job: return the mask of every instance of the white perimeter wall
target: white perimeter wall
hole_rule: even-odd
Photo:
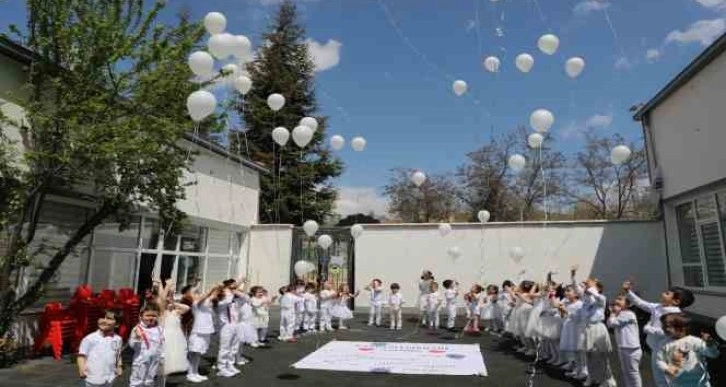
[[[260,285],[266,287],[272,295],[277,295],[278,288],[290,283],[290,276],[292,233],[293,226],[289,225],[253,225],[249,233],[249,251],[246,272],[250,285]]]
[[[381,277],[386,288],[393,282],[398,282],[409,306],[414,306],[418,292],[418,280],[423,269],[431,269],[439,282],[449,278],[458,280],[463,288],[468,288],[474,283],[500,283],[506,279],[514,280],[528,279],[543,281],[549,270],[556,271],[555,281],[568,281],[570,267],[575,264],[579,265],[578,278],[584,278],[592,274],[604,282],[607,295],[613,296],[626,278],[632,278],[646,298],[656,300],[659,294],[667,285],[665,248],[662,223],[658,222],[558,222],[546,224],[535,222],[522,224],[491,223],[484,226],[469,224],[452,225],[454,231],[444,238],[439,235],[438,225],[366,225],[364,233],[355,243],[355,286],[362,290],[374,277]],[[510,256],[510,249],[516,246],[524,248],[524,257],[518,265]],[[455,261],[448,256],[447,251],[452,246],[459,246],[463,255]],[[356,302],[356,308],[369,305],[364,291]],[[480,275],[482,264],[485,273]]]

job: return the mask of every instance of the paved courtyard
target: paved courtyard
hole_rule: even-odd
[[[480,337],[463,337],[457,340],[454,334],[443,330],[435,332],[423,329],[416,329],[413,322],[408,322],[402,331],[390,331],[384,328],[367,328],[363,315],[357,315],[351,326],[352,330],[304,337],[296,343],[278,343],[273,340],[270,348],[260,349],[246,349],[246,355],[252,360],[250,364],[241,367],[243,373],[237,377],[229,379],[211,377],[209,382],[195,385],[202,386],[293,386],[338,387],[345,386],[368,387],[385,386],[408,387],[440,387],[454,385],[458,387],[480,386],[527,386],[529,376],[526,372],[530,361],[511,352],[511,342],[485,333]],[[296,370],[291,365],[331,340],[369,341],[451,343],[480,343],[489,376],[485,377],[388,375],[381,374]],[[25,362],[10,369],[0,370],[0,386],[48,387],[79,386],[72,355],[57,362],[48,357]],[[545,368],[542,373],[535,376],[534,387],[575,386],[581,385],[563,377],[562,372]],[[196,384],[187,383],[182,376],[171,376],[166,383],[170,387],[192,386]],[[651,386],[647,357],[641,364],[646,386]],[[113,386],[126,386],[128,382],[128,365],[123,376]],[[202,373],[211,373],[209,367],[214,358],[210,357],[203,362]],[[617,359],[613,356],[612,361],[615,374],[620,374]]]

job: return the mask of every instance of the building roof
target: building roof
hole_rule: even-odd
[[[185,133],[184,139],[200,147],[221,155],[252,169],[262,173],[269,173],[270,171],[262,165],[233,153],[222,146],[202,138],[191,133]],[[39,55],[26,47],[11,40],[4,36],[0,35],[0,54],[11,58],[25,65],[30,65],[33,61],[42,59]]]
[[[649,101],[638,108],[634,115],[635,120],[640,121],[646,115],[667,99],[681,87],[687,83],[706,67],[723,53],[726,49],[726,33],[721,36],[707,48],[687,66]]]

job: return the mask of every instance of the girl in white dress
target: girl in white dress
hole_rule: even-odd
[[[427,318],[428,314],[427,307],[427,300],[428,296],[431,292],[431,284],[434,280],[434,277],[431,271],[425,270],[422,274],[419,284],[419,295],[418,302],[420,314],[420,322],[422,326],[427,326]]]
[[[557,366],[561,365],[565,361],[560,357],[559,344],[563,321],[556,306],[559,301],[559,297],[562,290],[561,286],[557,287],[551,285],[546,304],[541,314],[541,339],[543,340],[544,358],[550,365]]]
[[[440,311],[442,303],[442,297],[438,290],[438,283],[432,281],[431,286],[431,292],[427,298],[427,309],[429,325],[429,329],[438,329],[440,326]]]
[[[532,342],[526,338],[525,333],[531,312],[532,311],[534,298],[532,297],[532,293],[536,292],[535,284],[531,281],[526,280],[521,282],[521,283],[514,295],[517,300],[515,318],[513,324],[514,336],[519,340],[520,346],[516,352],[523,353],[531,352],[535,347]]]
[[[308,283],[305,288],[305,293],[303,294],[304,302],[305,313],[304,318],[304,330],[307,332],[312,333],[316,332],[317,325],[318,309],[318,298],[316,294],[316,286],[312,283]]]
[[[257,331],[253,324],[254,314],[251,304],[251,294],[244,294],[244,297],[236,297],[236,301],[238,304],[239,317],[238,324],[238,333],[240,341],[240,348],[237,357],[237,365],[243,365],[248,362],[242,354],[244,345],[249,345],[253,347],[259,347]],[[256,290],[257,286],[253,286],[250,290],[251,293]]]
[[[235,297],[244,295],[238,289],[240,286],[235,279],[230,279],[223,282],[224,286],[213,303],[219,323],[219,347],[217,359],[217,364],[218,376],[225,377],[232,377],[242,373],[234,365],[240,346],[240,341],[238,323],[239,317],[238,304],[235,300]]]
[[[498,305],[498,288],[494,285],[487,286],[486,294],[480,296],[480,319],[484,322],[485,331],[492,331],[495,327],[495,322],[499,317],[500,313]]]
[[[587,374],[586,363],[584,351],[580,351],[578,347],[578,342],[580,334],[582,330],[582,325],[578,319],[579,311],[582,307],[582,303],[576,290],[572,285],[567,285],[564,291],[564,300],[560,303],[555,303],[563,320],[559,348],[562,356],[567,362],[562,368],[568,372],[566,375],[570,377],[586,378]]]
[[[502,332],[506,331],[509,324],[510,316],[512,309],[512,305],[514,301],[512,297],[512,290],[514,286],[512,282],[508,280],[505,280],[502,285],[502,291],[498,295],[498,300],[497,304],[499,305],[501,316],[499,321],[497,325],[498,332]]]
[[[190,308],[186,305],[174,301],[175,286],[173,281],[167,280],[166,285],[160,288],[159,299],[163,297],[165,301],[161,302],[162,312],[160,316],[160,321],[164,338],[164,356],[163,367],[165,375],[183,372],[187,371],[188,367],[187,354],[187,339],[183,332],[181,324],[181,315],[189,312]]]
[[[451,280],[446,280],[443,282],[444,290],[444,298],[447,315],[447,324],[446,328],[449,330],[453,330],[455,326],[457,311],[456,299],[458,296],[458,282]]]
[[[337,297],[331,310],[331,315],[338,319],[338,329],[342,330],[346,330],[349,328],[345,325],[345,321],[353,318],[353,314],[349,306],[349,301],[358,296],[359,292],[352,294],[350,292],[349,286],[346,284],[340,284],[339,291]]]
[[[332,284],[326,281],[323,285],[323,289],[320,293],[320,327],[321,331],[333,331],[332,325],[332,321],[331,310],[333,306],[335,298],[337,297],[337,295],[333,288]]]
[[[269,313],[269,306],[274,302],[277,297],[270,299],[267,290],[260,286],[258,286],[251,289],[252,298],[250,302],[252,309],[253,316],[252,320],[252,324],[256,331],[257,335],[257,340],[258,346],[264,345],[267,341],[267,332],[270,318]],[[255,347],[254,343],[252,346]]]
[[[390,329],[393,330],[393,329],[400,330],[402,329],[402,312],[401,307],[405,302],[402,294],[400,291],[400,286],[397,282],[390,285],[391,292],[388,298],[388,302],[390,317]]]
[[[305,300],[304,296],[306,284],[302,281],[298,280],[295,284],[294,293],[296,297],[294,302],[295,308],[295,331],[304,331],[305,313]]]
[[[208,293],[202,296],[194,296],[194,301],[192,307],[192,312],[194,316],[192,329],[188,339],[189,353],[189,369],[187,375],[187,381],[194,383],[200,383],[209,379],[199,373],[199,368],[201,357],[208,351],[211,341],[211,336],[215,332],[214,321],[214,314],[211,300],[217,297],[223,286],[220,284],[213,287]]]
[[[479,332],[480,303],[480,299],[483,289],[479,284],[474,284],[470,290],[464,297],[467,303],[470,317],[465,327],[464,328],[464,332],[468,332],[475,333]]]

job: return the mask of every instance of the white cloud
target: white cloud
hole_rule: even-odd
[[[726,0],[697,0],[695,1],[704,7],[709,8],[726,8]]]
[[[333,39],[329,39],[325,44],[321,44],[315,40],[309,39],[306,42],[308,48],[308,52],[315,65],[315,71],[325,71],[338,65],[340,60],[340,50],[342,46],[342,43]]]
[[[349,187],[345,186],[339,188],[335,211],[339,214],[343,216],[360,213],[367,214],[372,212],[378,217],[387,214],[388,206],[388,202],[386,198],[378,194],[377,189],[370,187]]]
[[[580,15],[582,16],[590,14],[590,13],[603,10],[609,7],[611,5],[607,1],[601,0],[584,0],[575,5],[573,11],[576,15]]]
[[[676,43],[685,44],[697,42],[703,46],[707,46],[726,31],[726,20],[719,18],[720,19],[706,20],[700,20],[690,25],[685,31],[675,30],[669,33],[665,39],[666,43]]]
[[[617,58],[614,64],[614,68],[617,70],[623,70],[631,68],[633,64],[627,57],[623,56]]]
[[[648,49],[646,53],[646,58],[650,63],[655,62],[659,60],[661,56],[661,53],[659,49],[652,48],[654,49]]]
[[[601,129],[608,128],[612,124],[613,118],[612,114],[595,114],[587,119],[585,126],[587,128],[596,128]]]

